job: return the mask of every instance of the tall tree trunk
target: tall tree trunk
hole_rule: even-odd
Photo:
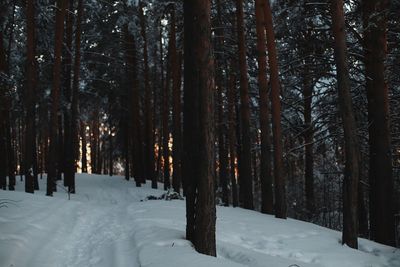
[[[0,151],[2,151],[0,154],[0,188],[6,190],[7,161],[6,163],[6,153],[3,152],[6,150],[6,137],[5,130],[6,128],[4,124],[5,120],[6,110],[5,111],[6,103],[6,82],[2,80],[5,78],[6,68],[6,52],[4,47],[3,34],[1,27],[0,30],[0,87]],[[1,12],[0,14],[2,17],[3,15]]]
[[[163,160],[164,182],[164,190],[170,189],[170,163],[169,159],[170,155],[169,150],[169,114],[170,110],[169,101],[169,97],[171,74],[171,37],[169,43],[167,59],[167,70],[165,83],[164,85],[162,98],[163,100],[162,124],[163,144]]]
[[[32,193],[34,192],[34,185],[33,168],[35,156],[35,130],[34,132],[35,117],[32,115],[35,114],[35,104],[34,99],[36,88],[36,78],[35,41],[35,9],[33,0],[29,0],[26,2],[27,18],[27,75],[24,98],[25,104],[25,136],[24,163],[25,185],[25,192]]]
[[[72,174],[72,168],[70,167],[73,156],[71,153],[72,151],[72,136],[71,129],[72,125],[71,120],[71,115],[69,107],[71,106],[71,82],[72,60],[72,50],[73,28],[73,0],[68,0],[68,10],[66,13],[66,24],[65,28],[66,32],[66,36],[65,40],[66,44],[66,48],[64,51],[65,56],[64,59],[64,77],[65,82],[64,89],[64,98],[66,103],[63,107],[64,125],[64,149],[63,147],[64,155],[65,168],[64,179],[64,186],[68,187],[70,183]]]
[[[235,131],[235,119],[236,115],[235,108],[235,102],[236,78],[231,69],[229,81],[228,90],[228,121],[229,143],[230,165],[230,171],[232,199],[232,203],[233,207],[238,207],[238,194],[237,190],[236,169],[237,171],[236,164],[236,145],[237,141]],[[234,64],[232,62],[231,66]]]
[[[158,90],[159,90],[157,94],[154,95],[155,98],[157,95],[161,95],[160,100],[156,101],[156,99],[154,99],[155,107],[158,106],[158,111],[156,115],[156,112],[154,118],[159,122],[158,126],[159,125],[157,133],[157,147],[158,147],[156,167],[157,179],[158,181],[161,175],[162,146],[162,106],[163,108],[162,101],[162,96],[164,88],[164,61],[162,36],[163,34],[163,28],[162,23],[160,18],[159,27],[159,36],[158,40],[160,52],[159,54],[160,74],[160,82]]]
[[[347,50],[345,28],[345,21],[342,0],[331,0],[331,10],[334,40],[334,50],[337,72],[337,76],[339,100],[339,107],[343,124],[345,143],[345,155],[346,159],[345,166],[343,190],[343,228],[342,243],[354,248],[358,248],[357,236],[358,238],[358,195],[359,173],[359,146],[358,142],[355,118],[353,110],[351,97],[349,72],[347,60]]]
[[[142,137],[141,133],[140,110],[140,104],[139,87],[136,67],[137,63],[136,48],[136,42],[134,36],[129,32],[128,25],[125,25],[125,41],[127,57],[129,78],[128,83],[129,88],[131,88],[131,111],[130,109],[131,117],[130,129],[131,143],[131,151],[132,173],[137,187],[142,186],[140,181],[143,176],[142,168],[143,168]]]
[[[57,177],[57,141],[58,119],[60,91],[61,60],[64,25],[64,19],[66,7],[66,0],[57,0],[56,22],[55,27],[55,40],[53,74],[53,86],[51,92],[51,101],[50,124],[50,135],[49,160],[49,167],[47,179],[47,188],[46,195],[52,197],[55,185],[55,181]]]
[[[90,145],[91,171],[92,173],[99,174],[98,166],[99,158],[99,152],[100,154],[98,142],[99,140],[99,112],[97,109],[93,112],[92,119],[91,131],[90,140],[91,138]]]
[[[389,5],[389,0],[363,0],[363,7],[365,66],[368,107],[370,160],[369,170],[370,206],[370,231],[372,240],[389,245],[395,245],[394,191],[394,182],[393,178],[390,131],[389,101],[388,98],[388,87],[385,76],[385,62],[387,51],[387,17]]]
[[[124,165],[124,172],[125,178],[128,182],[129,181],[131,173],[130,172],[130,145],[131,147],[129,135],[130,134],[129,127],[129,122],[125,120],[127,120],[127,118],[126,118],[121,122],[121,126],[123,133],[123,145]]]
[[[36,121],[35,119],[33,126],[33,136],[36,138],[34,138],[32,146],[33,146],[32,150],[34,151],[33,156],[33,174],[34,186],[34,190],[39,190],[38,171],[38,164],[37,145],[37,130]],[[32,117],[36,118],[36,108],[34,108]],[[36,102],[36,95],[35,93],[34,102]]]
[[[270,70],[271,90],[272,114],[272,129],[273,133],[274,155],[275,200],[275,214],[277,218],[282,218],[286,219],[287,215],[285,179],[283,172],[282,138],[281,123],[280,83],[279,78],[278,62],[277,55],[271,9],[269,1],[266,1],[264,8],[264,15],[266,26],[266,30],[268,57]]]
[[[3,154],[0,159],[2,167],[0,167],[0,172],[5,172],[0,174],[4,180],[1,184],[6,186],[6,175],[8,174],[9,181],[8,186],[10,191],[15,190],[15,172],[16,168],[14,150],[12,142],[13,142],[12,135],[11,133],[13,128],[10,120],[12,104],[12,99],[10,93],[6,93],[10,90],[8,82],[2,78],[0,81],[1,85],[0,92],[0,102],[1,104],[0,113],[4,113],[1,116],[0,122],[2,130],[0,130],[0,142],[5,142],[0,145],[2,148]],[[1,63],[0,72],[3,72],[2,77],[10,77],[11,63],[11,51],[13,40],[14,26],[16,5],[16,1],[13,1],[12,13],[8,25],[9,34],[8,37],[8,46],[6,50],[3,40],[3,32],[0,33],[1,48]],[[4,12],[8,9],[2,7]],[[5,17],[2,13],[1,15]],[[2,23],[1,19],[0,23]]]
[[[76,165],[76,161],[79,157],[79,140],[78,125],[79,121],[78,114],[79,102],[78,104],[79,92],[80,66],[81,56],[80,52],[81,44],[81,25],[83,13],[83,0],[78,0],[78,11],[76,24],[75,37],[75,49],[74,68],[74,72],[72,88],[71,112],[71,145],[66,149],[70,149],[68,153],[69,157],[67,161],[66,172],[69,176],[68,181],[68,191],[71,193],[75,193],[75,181]]]
[[[214,160],[213,111],[214,106],[213,99],[213,92],[214,88],[211,34],[211,23],[210,19],[211,5],[210,1],[198,0],[184,0],[184,28],[185,40],[184,47],[185,51],[184,56],[184,114],[182,172],[186,179],[187,196],[186,200],[187,210],[187,229],[186,234],[188,239],[193,242],[195,248],[198,252],[214,256],[216,255],[215,231],[216,216],[214,182],[215,178]]]
[[[160,106],[158,103],[160,88],[163,88],[160,84],[161,78],[159,77],[161,73],[159,71],[159,63],[160,65],[158,54],[158,47],[157,43],[154,47],[152,55],[154,64],[152,75],[153,83],[152,82],[153,100],[153,131],[152,140],[154,147],[154,158],[155,164],[154,168],[155,168],[154,174],[152,182],[152,188],[156,189],[158,188],[159,166],[160,152],[159,150],[160,148],[158,144],[159,130],[159,111]],[[157,154],[155,151],[157,147]]]
[[[60,107],[58,119],[59,124],[58,122],[57,141],[57,180],[62,180],[62,176],[65,170],[64,150],[64,138],[63,123],[62,108]],[[56,188],[55,186],[55,190],[56,192]]]
[[[10,191],[16,190],[15,189],[16,180],[15,173],[15,163],[14,148],[12,143],[13,141],[11,131],[10,114],[11,98],[9,97],[7,105],[8,107],[5,120],[5,127],[6,135],[5,133],[6,141],[7,159],[8,167],[7,165],[8,172],[9,184],[8,186]]]
[[[313,84],[311,76],[310,78],[309,66],[311,63],[306,57],[303,76],[303,103],[304,111],[303,109],[304,123],[303,135],[304,137],[304,147],[305,151],[304,156],[305,166],[304,172],[305,190],[305,194],[307,214],[308,218],[311,219],[315,211],[314,188],[314,174],[313,167],[314,163],[313,152],[313,145],[314,131],[312,123],[312,102]]]
[[[182,140],[181,125],[181,61],[181,54],[177,53],[176,41],[175,8],[176,7],[172,6],[171,11],[171,30],[170,34],[171,44],[171,53],[172,83],[172,95],[173,103],[172,107],[173,123],[173,149],[172,153],[173,157],[173,172],[172,183],[174,191],[179,193],[181,185],[181,144]]]
[[[97,173],[99,174],[103,174],[103,168],[104,150],[104,145],[102,141],[99,136],[98,143],[98,154],[97,159],[98,157],[97,168]]]
[[[113,143],[113,136],[112,127],[110,123],[109,141],[109,155],[108,162],[109,176],[113,176],[114,175],[114,171],[113,166],[114,168],[113,151],[114,148]]]
[[[6,116],[5,108],[3,108],[6,104],[4,100],[5,100],[5,89],[6,88],[1,85],[0,86],[0,105],[1,103],[0,112],[0,151],[6,151],[6,144],[5,123],[5,114]],[[6,178],[7,174],[7,162],[6,153],[0,153],[0,188],[4,190],[6,190],[7,182]]]
[[[228,160],[227,137],[225,120],[224,99],[223,97],[224,93],[224,87],[226,87],[224,74],[225,60],[222,52],[224,49],[224,31],[222,17],[222,5],[220,0],[216,0],[216,5],[217,13],[215,29],[215,51],[219,51],[215,56],[215,61],[216,91],[215,89],[216,99],[218,134],[218,154],[219,186],[222,192],[222,202],[224,206],[229,206],[228,171]]]
[[[8,186],[10,191],[15,190],[16,178],[15,180],[16,167],[15,156],[15,152],[13,144],[13,138],[12,131],[13,127],[11,124],[11,112],[12,102],[11,95],[9,95],[5,98],[6,102],[5,109],[6,107],[5,120],[6,156],[7,167],[9,182]],[[8,47],[6,52],[7,54],[7,59],[5,67],[8,75],[11,75],[10,71],[12,67],[11,64],[11,51],[13,42],[14,30],[14,26],[16,10],[16,1],[13,1],[11,20],[9,22],[9,26]],[[8,91],[10,89],[7,87]]]
[[[261,134],[260,138],[261,144],[261,165],[260,169],[261,191],[261,212],[269,214],[273,214],[273,193],[272,188],[271,147],[270,132],[269,109],[268,83],[267,79],[266,56],[266,41],[265,32],[264,9],[265,1],[259,0],[255,0],[256,23],[257,39],[257,50],[258,54],[257,58],[259,70],[258,71],[258,77],[260,101],[260,122]]]
[[[82,173],[87,173],[87,146],[86,131],[86,127],[85,123],[81,120],[80,121],[80,133],[82,145],[81,165]]]
[[[239,56],[240,78],[240,97],[241,101],[240,110],[241,114],[242,142],[240,162],[242,172],[241,173],[239,181],[240,189],[243,203],[242,204],[245,209],[253,209],[252,175],[251,162],[251,145],[250,122],[249,90],[248,85],[246,54],[246,50],[244,30],[244,23],[243,0],[236,0],[237,31],[238,37],[238,50]]]
[[[148,50],[148,46],[146,30],[146,18],[143,10],[144,6],[142,1],[140,1],[139,8],[139,13],[141,28],[141,33],[143,40],[144,71],[145,99],[145,138],[145,174],[145,178],[152,181],[152,187],[155,188],[155,166],[154,145],[153,132],[154,128],[153,121],[153,117],[152,100],[151,102],[152,94],[152,89],[150,85],[149,76]]]
[[[224,115],[223,100],[223,94],[222,89],[223,91],[222,83],[218,82],[219,84],[217,91],[217,97],[218,105],[217,103],[218,113],[218,142],[219,164],[219,178],[220,186],[222,190],[222,202],[224,206],[229,206],[229,201],[228,178],[228,152],[226,142],[226,136]],[[218,78],[222,79],[222,75],[217,77],[220,77]]]

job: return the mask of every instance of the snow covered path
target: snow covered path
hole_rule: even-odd
[[[284,267],[292,266],[309,267],[400,267],[400,250],[360,239],[360,251],[354,250],[340,245],[340,233],[311,224],[293,220],[281,220],[256,212],[235,208],[219,207],[217,213],[217,236],[218,258],[209,257],[196,253],[189,242],[184,239],[185,219],[185,208],[184,201],[166,201],[162,200],[140,201],[149,195],[161,195],[163,191],[150,189],[148,185],[142,188],[136,188],[132,182],[127,182],[121,177],[113,177],[94,175],[77,175],[77,194],[68,202],[66,193],[59,190],[53,198],[45,197],[45,180],[41,180],[42,190],[33,195],[20,192],[0,191],[0,199],[10,199],[18,202],[0,210],[0,267],[59,267],[73,266],[78,267],[104,267],[147,266],[151,267],[210,266],[248,266],[259,267],[263,266]],[[17,191],[23,191],[23,184],[19,182]]]

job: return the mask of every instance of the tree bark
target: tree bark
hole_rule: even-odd
[[[86,131],[86,127],[85,123],[81,120],[80,121],[80,133],[82,145],[81,165],[82,173],[87,173],[87,148]]]
[[[241,137],[242,143],[240,160],[241,170],[239,182],[239,190],[242,197],[243,207],[247,209],[253,209],[252,175],[251,162],[251,145],[250,122],[249,90],[248,84],[245,40],[244,29],[243,0],[236,0],[237,31],[238,37],[238,49],[240,73],[240,104],[242,136]]]
[[[215,231],[216,216],[214,182],[215,184],[214,153],[213,110],[214,106],[213,99],[214,84],[211,36],[211,23],[210,19],[211,5],[210,1],[198,0],[184,0],[184,32],[185,36],[184,47],[185,51],[184,56],[184,118],[182,167],[183,175],[186,179],[186,195],[187,221],[186,238],[193,242],[195,248],[198,252],[214,256],[216,255]]]
[[[34,125],[35,123],[35,100],[34,102],[36,87],[36,81],[37,73],[36,75],[35,44],[36,35],[35,32],[35,9],[33,0],[29,0],[26,2],[27,20],[27,75],[24,98],[25,106],[25,138],[24,163],[25,185],[25,192],[32,193],[34,192],[34,180],[33,173],[36,148],[35,144],[36,140]]]
[[[67,161],[66,172],[69,176],[68,181],[68,191],[71,193],[75,193],[75,184],[76,162],[79,157],[79,140],[78,125],[79,121],[78,114],[79,102],[78,104],[79,92],[80,66],[81,56],[80,50],[81,46],[81,25],[83,13],[83,0],[78,0],[78,11],[76,23],[75,38],[75,45],[74,72],[72,88],[71,111],[70,109],[71,117],[71,145],[66,149],[69,149],[69,157]]]
[[[364,46],[367,98],[368,102],[369,138],[369,146],[370,162],[369,167],[370,201],[370,229],[371,239],[380,243],[395,246],[394,185],[392,162],[390,130],[389,99],[388,101],[388,87],[385,76],[385,61],[387,53],[387,17],[389,5],[389,0],[383,0],[373,1],[371,0],[363,0],[362,5],[364,28]]]
[[[131,100],[131,107],[130,111],[131,117],[130,116],[131,121],[129,124],[130,139],[131,149],[131,160],[132,174],[136,184],[139,188],[141,185],[141,180],[143,176],[143,167],[142,138],[141,130],[140,113],[140,102],[139,87],[136,67],[137,63],[136,46],[136,42],[134,36],[129,32],[128,25],[124,26],[125,37],[125,41],[128,70],[128,87],[130,88],[131,92],[130,96]]]
[[[152,187],[156,189],[155,163],[154,148],[153,130],[154,132],[152,101],[151,102],[152,94],[152,89],[150,86],[149,75],[148,50],[148,46],[146,30],[146,18],[143,11],[144,6],[142,0],[139,3],[139,13],[141,28],[141,33],[143,40],[143,46],[144,68],[145,102],[145,141],[145,169],[146,179],[151,180],[152,182]]]
[[[312,102],[313,84],[311,76],[310,78],[309,66],[311,63],[306,57],[305,62],[303,78],[303,105],[304,127],[303,131],[304,141],[304,168],[305,194],[307,214],[308,218],[311,219],[315,211],[314,186],[314,170],[313,166],[314,164],[313,145],[314,131],[312,123]]]
[[[259,107],[260,105],[260,122],[261,134],[260,138],[261,144],[261,162],[260,170],[261,192],[261,213],[273,214],[273,202],[272,179],[272,172],[271,163],[272,159],[271,154],[270,126],[269,115],[269,104],[268,87],[266,61],[266,41],[265,32],[264,9],[265,2],[261,0],[255,0],[256,23],[257,41],[257,59],[259,68],[258,73],[259,92],[260,100]]]
[[[91,173],[98,174],[98,159],[99,155],[98,146],[99,126],[98,119],[99,114],[97,109],[92,113],[92,118],[90,130],[91,131],[90,138],[90,157]]]
[[[181,174],[181,148],[182,144],[181,115],[181,56],[182,55],[177,53],[176,41],[176,29],[175,8],[176,7],[172,6],[171,11],[171,31],[170,35],[171,43],[171,48],[172,56],[171,54],[172,80],[172,93],[173,103],[172,107],[173,123],[173,149],[172,153],[173,157],[173,176],[172,183],[174,191],[179,193],[180,191],[182,179]]]
[[[57,177],[57,143],[58,117],[59,107],[60,89],[61,61],[62,47],[64,27],[64,19],[66,7],[66,0],[58,0],[57,3],[56,19],[55,30],[54,63],[53,70],[53,86],[51,92],[50,132],[49,163],[49,167],[47,179],[47,187],[46,196],[52,196],[54,189],[55,185],[55,181]]]
[[[4,123],[6,114],[6,81],[3,81],[4,74],[6,73],[6,54],[3,41],[3,33],[1,28],[0,31],[0,80],[0,137],[0,151],[3,151],[0,154],[0,188],[4,190],[6,189],[6,182],[7,168],[6,153],[3,152],[6,150],[6,135],[5,130],[6,128]]]
[[[287,215],[285,179],[283,172],[282,138],[281,120],[280,86],[277,53],[276,48],[271,9],[269,1],[266,1],[264,8],[264,15],[266,26],[266,30],[268,57],[270,70],[271,90],[272,114],[272,129],[273,133],[274,155],[275,200],[275,213],[276,217],[286,219]]]
[[[345,155],[346,159],[345,166],[343,190],[343,228],[342,243],[354,248],[358,248],[357,236],[358,238],[358,195],[359,173],[359,146],[357,136],[356,124],[352,104],[350,86],[349,70],[347,60],[347,51],[345,27],[345,21],[342,0],[331,0],[331,10],[334,40],[334,50],[337,72],[337,76],[339,100],[339,107],[343,124],[345,143]]]
[[[70,183],[72,174],[71,162],[73,157],[71,148],[72,144],[72,136],[71,129],[72,125],[71,120],[70,106],[72,105],[71,100],[71,85],[72,63],[72,51],[73,29],[73,0],[68,0],[68,10],[66,13],[66,24],[65,28],[66,32],[66,39],[65,37],[66,48],[64,51],[65,56],[64,59],[64,78],[65,82],[64,89],[64,98],[66,103],[63,107],[64,125],[64,149],[63,147],[64,155],[65,168],[64,177],[64,187],[68,187]]]
[[[16,190],[15,189],[16,182],[15,171],[15,163],[14,148],[12,143],[13,141],[11,131],[12,131],[11,127],[10,116],[11,98],[9,97],[7,105],[8,107],[5,120],[5,128],[4,128],[6,132],[5,134],[6,140],[7,160],[8,166],[7,164],[9,182],[8,186],[10,191]]]
[[[170,155],[169,150],[169,116],[170,110],[169,101],[169,97],[171,74],[171,48],[172,50],[171,41],[170,37],[168,48],[167,63],[167,69],[166,78],[163,90],[162,99],[163,110],[162,115],[162,123],[163,145],[163,163],[164,185],[164,190],[168,190],[171,186],[170,181],[170,163],[169,159]]]
[[[228,169],[228,156],[226,123],[224,105],[224,97],[225,78],[224,74],[225,60],[222,51],[224,51],[224,31],[222,17],[222,5],[220,0],[216,0],[216,6],[217,14],[215,28],[215,51],[219,51],[215,56],[215,63],[216,99],[218,134],[218,159],[219,181],[219,186],[222,192],[222,204],[225,206],[229,206],[229,199],[228,176],[229,176]]]
[[[235,119],[236,115],[235,108],[235,102],[236,78],[232,70],[229,79],[228,92],[228,121],[229,143],[230,165],[230,174],[232,197],[232,203],[233,207],[237,207],[238,205],[237,178],[236,180],[236,145],[237,141],[235,131]]]

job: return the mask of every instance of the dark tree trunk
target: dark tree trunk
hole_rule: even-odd
[[[114,148],[113,143],[113,134],[111,130],[112,128],[110,123],[109,141],[109,155],[108,162],[109,176],[113,176],[114,175],[114,171],[113,166],[114,168],[113,151]]]
[[[3,152],[6,150],[6,135],[5,131],[6,127],[5,128],[6,105],[6,82],[2,79],[5,75],[6,71],[6,52],[4,47],[3,34],[1,27],[0,29],[0,87],[0,152],[1,150],[0,157],[0,188],[4,190],[6,189],[6,182],[7,168],[6,153]]]
[[[273,202],[272,179],[272,171],[271,164],[272,160],[271,153],[270,127],[269,114],[269,104],[268,87],[266,61],[266,41],[265,32],[264,9],[265,2],[261,0],[256,0],[255,3],[256,20],[257,42],[257,50],[258,54],[257,59],[259,68],[258,75],[260,102],[260,122],[261,134],[260,138],[261,144],[261,162],[260,170],[261,192],[261,212],[269,214],[273,214]]]
[[[160,152],[160,147],[158,143],[160,130],[159,125],[159,112],[160,106],[158,102],[159,98],[160,88],[162,88],[161,81],[161,74],[159,71],[160,59],[159,61],[158,50],[159,48],[157,44],[154,47],[152,55],[154,64],[152,75],[153,83],[152,82],[153,100],[153,129],[152,140],[154,147],[154,174],[152,182],[152,188],[157,189],[158,187],[159,168]]]
[[[172,107],[173,115],[173,149],[172,153],[173,157],[173,172],[172,183],[174,191],[179,193],[180,191],[182,179],[181,176],[181,148],[182,144],[181,115],[181,61],[181,54],[177,54],[176,39],[175,10],[174,7],[172,7],[171,12],[171,31],[170,35],[171,41],[171,48],[172,56],[171,54],[172,80],[172,93],[173,103]]]
[[[162,23],[160,18],[159,26],[160,24],[159,37],[159,41],[158,39],[160,51],[159,61],[160,67],[160,84],[159,91],[160,99],[158,103],[159,108],[158,111],[159,126],[158,133],[158,148],[157,169],[157,179],[160,179],[161,175],[162,159],[163,155],[162,154],[162,144],[163,140],[162,135],[162,117],[163,103],[162,105],[163,98],[162,96],[165,84],[164,77],[164,58],[163,37],[162,39],[163,33],[163,28]]]
[[[369,166],[370,210],[370,232],[372,240],[389,245],[395,246],[394,189],[394,181],[393,177],[391,148],[390,129],[389,103],[388,96],[388,86],[385,77],[385,62],[387,51],[387,17],[389,5],[389,0],[383,0],[373,1],[371,0],[363,0],[364,37],[365,65],[368,107],[370,162]]]
[[[24,161],[25,187],[25,192],[32,193],[34,192],[34,163],[36,150],[35,141],[36,143],[35,136],[35,100],[34,102],[36,87],[36,77],[35,42],[35,9],[33,0],[29,0],[26,2],[27,20],[27,76],[24,96],[25,108],[25,138]]]
[[[98,150],[98,157],[97,155],[98,160],[97,165],[97,173],[99,174],[103,174],[103,170],[104,148],[103,142],[102,142],[99,137],[98,142],[98,147],[97,152]]]
[[[55,182],[57,178],[57,141],[58,119],[60,91],[60,80],[61,70],[61,59],[63,38],[64,26],[64,19],[66,7],[66,0],[57,0],[57,5],[55,31],[54,66],[53,67],[53,86],[51,92],[50,132],[49,163],[49,167],[47,179],[47,189],[46,196],[52,196],[55,186]]]
[[[15,189],[16,180],[15,173],[15,163],[14,148],[12,144],[13,141],[11,131],[10,115],[9,108],[8,109],[6,114],[5,123],[5,129],[6,133],[5,135],[6,139],[7,161],[8,165],[7,166],[8,172],[9,184],[8,186],[10,191],[16,190]],[[11,103],[11,99],[10,98],[7,104],[10,107]]]
[[[219,174],[220,186],[222,190],[222,202],[224,206],[229,206],[229,200],[228,179],[228,153],[226,145],[226,140],[225,142],[226,136],[225,125],[223,103],[223,94],[222,90],[223,90],[221,83],[218,83],[221,85],[217,88],[218,112],[218,142],[219,164]],[[219,77],[221,80],[222,78],[220,75]]]
[[[37,145],[37,140],[36,135],[37,137],[37,132],[36,121],[34,121],[33,128],[33,136],[36,138],[34,138],[32,146],[33,146],[32,150],[34,151],[33,156],[33,176],[34,186],[34,190],[39,190],[38,171],[38,164]],[[34,112],[32,116],[32,117],[36,118],[36,108],[34,108]],[[34,99],[35,103],[36,101],[36,96]]]
[[[5,96],[3,95],[4,93],[3,89],[4,90],[3,86],[1,87],[0,88],[1,92],[0,99],[0,103],[2,107],[0,107],[0,151],[6,151],[5,125],[4,122],[5,121],[4,114],[5,116],[4,108],[2,108],[5,105],[4,100]],[[1,153],[0,158],[0,189],[6,190],[7,184],[6,175],[7,177],[7,164],[6,153]]]
[[[143,176],[143,164],[142,141],[140,115],[140,105],[139,86],[136,67],[137,63],[136,48],[136,42],[134,36],[130,33],[128,29],[128,25],[125,25],[125,41],[127,57],[129,79],[128,82],[128,86],[131,91],[130,98],[131,96],[131,107],[130,111],[131,117],[130,116],[131,121],[129,124],[130,139],[131,149],[131,160],[132,174],[137,187],[141,186],[141,180]]]
[[[86,127],[85,123],[81,120],[80,121],[80,134],[82,145],[81,165],[82,173],[87,173],[87,146],[86,131]]]
[[[275,213],[277,218],[282,218],[286,219],[287,215],[285,179],[283,171],[282,139],[281,122],[280,84],[279,77],[277,53],[276,49],[275,39],[270,2],[266,0],[264,8],[264,15],[266,26],[266,30],[268,57],[270,70],[272,113],[272,126],[274,150],[274,167],[275,189]]]
[[[237,141],[235,131],[235,119],[236,115],[235,110],[235,102],[236,78],[232,71],[231,71],[228,88],[228,121],[229,143],[230,165],[230,177],[231,183],[232,199],[232,203],[233,207],[238,207],[238,194],[237,190],[236,169],[237,171],[236,164],[236,143]]]
[[[75,37],[75,45],[74,72],[72,90],[71,109],[70,111],[71,115],[70,146],[66,148],[70,151],[67,153],[69,156],[66,161],[67,164],[65,172],[66,176],[68,172],[68,191],[71,193],[75,193],[75,184],[76,162],[79,157],[79,143],[78,122],[79,124],[78,111],[79,84],[80,74],[80,66],[81,56],[80,52],[81,42],[81,24],[83,12],[83,0],[78,0],[78,11],[76,24]]]
[[[196,250],[201,253],[216,256],[215,230],[216,215],[214,186],[215,178],[214,160],[213,111],[214,106],[213,99],[213,93],[214,87],[211,36],[211,28],[210,13],[211,5],[210,1],[196,0],[185,0],[184,5],[184,28],[185,40],[184,47],[185,51],[184,56],[184,115],[182,169],[186,184],[187,194],[186,202],[187,208],[187,221],[186,238],[193,242]]]
[[[234,92],[235,108],[235,122],[236,128],[235,126],[236,145],[236,149],[237,171],[237,180],[240,188],[240,180],[242,176],[243,178],[243,171],[241,158],[242,156],[242,145],[243,147],[241,132],[242,132],[241,127],[242,129],[241,120],[241,114],[239,108],[239,98],[236,93],[236,91]],[[238,190],[238,204],[243,203],[243,190]]]
[[[90,151],[91,167],[92,173],[97,174],[99,174],[100,171],[98,167],[99,159],[100,155],[99,146],[99,111],[95,110],[93,113],[91,129],[91,133],[90,140],[91,138],[90,145]]]
[[[246,54],[246,50],[244,28],[244,23],[243,0],[236,0],[237,31],[238,37],[238,47],[240,74],[240,100],[241,123],[242,135],[241,137],[242,143],[240,160],[241,170],[239,182],[239,190],[241,191],[240,195],[242,196],[243,207],[247,209],[253,209],[252,175],[251,162],[251,145],[250,122],[249,90],[248,85]]]
[[[2,151],[2,153],[0,153],[0,189],[6,190],[7,182],[6,178],[7,174],[7,162],[6,153],[3,152],[6,151],[6,146],[5,121],[5,114],[6,116],[5,108],[6,104],[4,100],[5,100],[5,91],[6,89],[2,82],[0,86],[0,119],[0,151]],[[0,36],[0,41],[3,42],[2,38],[1,37],[3,36]],[[0,69],[0,72],[2,72],[2,69]],[[3,33],[1,32],[0,32],[1,35]],[[3,52],[1,51],[0,51],[1,54]]]
[[[334,50],[337,72],[337,76],[339,100],[339,107],[343,124],[345,143],[345,155],[346,159],[345,166],[343,190],[343,228],[342,243],[354,248],[358,248],[357,236],[358,238],[358,195],[359,173],[359,146],[357,136],[356,124],[352,104],[352,98],[350,90],[350,82],[348,65],[347,60],[347,50],[345,28],[345,21],[342,0],[331,0],[331,4],[332,26],[334,38]]]
[[[365,204],[365,191],[363,183],[359,182],[358,202],[358,216],[359,232],[359,236],[364,238],[368,238],[369,236],[369,232],[368,225],[369,227],[368,221],[368,217],[367,208]],[[360,165],[359,171],[360,169],[360,173],[363,172],[363,169]],[[361,174],[360,176],[360,180],[361,180],[363,176]],[[359,163],[363,162],[361,159]]]
[[[139,14],[141,26],[141,33],[143,40],[143,46],[144,68],[145,102],[145,111],[144,109],[145,117],[145,178],[152,181],[152,188],[156,187],[155,184],[155,167],[154,144],[153,133],[154,127],[153,122],[152,95],[152,89],[150,85],[149,76],[148,50],[148,46],[146,30],[146,18],[143,11],[144,6],[142,1],[140,1],[139,8]]]
[[[71,106],[71,82],[72,60],[72,50],[73,28],[73,0],[68,0],[68,10],[66,13],[66,24],[65,28],[66,32],[66,39],[65,37],[66,48],[64,51],[64,77],[65,82],[64,87],[64,99],[66,103],[62,108],[63,109],[64,123],[64,149],[63,147],[64,155],[65,168],[64,179],[64,187],[68,187],[70,183],[72,174],[71,171],[72,170],[70,166],[73,155],[71,155],[72,149],[70,149],[72,145],[71,120],[71,115],[69,107]]]
[[[228,172],[228,160],[227,137],[225,120],[224,99],[223,97],[224,93],[225,80],[224,73],[224,62],[223,53],[217,53],[215,56],[215,62],[216,90],[215,89],[216,99],[218,134],[218,159],[219,181],[219,186],[222,192],[222,204],[225,206],[229,206]],[[222,8],[221,1],[217,0],[216,3],[217,15],[215,29],[215,51],[219,52],[224,51],[224,34],[222,16]]]
[[[123,133],[123,146],[124,166],[124,172],[125,178],[128,182],[129,181],[131,173],[130,172],[130,145],[131,147],[129,135],[130,134],[129,127],[129,123],[128,118],[124,118],[121,122],[121,126]]]
[[[169,43],[167,59],[167,70],[166,79],[162,96],[162,104],[163,108],[162,117],[162,123],[163,145],[163,162],[164,184],[164,190],[168,190],[171,186],[170,181],[170,161],[169,156],[170,158],[169,143],[169,114],[170,110],[169,101],[170,95],[169,97],[171,74],[171,48],[172,50],[171,41],[170,37]]]
[[[58,122],[57,143],[57,180],[62,180],[62,176],[64,172],[65,168],[64,149],[64,140],[63,121],[63,117],[61,114],[61,107],[59,113]],[[56,191],[56,186],[54,190]]]
[[[314,174],[313,167],[314,163],[313,150],[313,145],[314,131],[312,123],[312,103],[313,83],[312,83],[309,71],[309,66],[311,63],[306,57],[303,76],[303,104],[304,128],[303,132],[304,140],[304,168],[305,194],[307,214],[308,218],[311,219],[315,211],[314,188]]]
[[[12,129],[10,121],[10,113],[12,102],[11,96],[6,92],[9,91],[9,86],[3,77],[10,76],[11,60],[11,45],[13,40],[12,38],[14,29],[13,26],[15,18],[15,8],[16,4],[14,1],[10,25],[9,34],[8,47],[7,52],[4,46],[3,39],[3,32],[0,32],[0,66],[1,77],[0,84],[0,122],[0,151],[4,151],[0,157],[0,168],[1,186],[4,190],[7,182],[6,178],[7,173],[9,180],[8,186],[10,191],[15,190],[15,168],[16,170],[14,151],[12,143],[12,137],[11,133]]]

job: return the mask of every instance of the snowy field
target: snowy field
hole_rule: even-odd
[[[113,177],[94,175],[78,175],[76,182],[77,193],[69,201],[66,193],[61,190],[52,198],[45,196],[45,179],[41,180],[41,190],[33,195],[24,193],[22,183],[18,181],[17,192],[0,191],[0,199],[10,199],[16,202],[0,209],[0,267],[56,267],[61,266],[88,267],[139,267],[178,267],[182,266],[199,267],[225,266],[286,267],[290,266],[311,267],[315,266],[334,267],[400,267],[400,250],[385,246],[366,240],[360,239],[360,250],[353,250],[340,244],[341,233],[300,221],[275,219],[274,217],[238,208],[217,207],[217,258],[197,254],[189,242],[184,239],[185,231],[185,202],[180,200],[169,201],[161,200],[140,201],[149,195],[161,195],[164,191],[149,189],[149,184],[137,189],[132,181],[128,182],[121,177]]]

